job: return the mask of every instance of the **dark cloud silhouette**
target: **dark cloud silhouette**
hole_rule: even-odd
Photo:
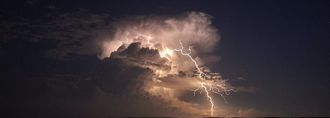
[[[0,23],[2,27],[0,30],[1,43],[4,44],[11,42],[20,41],[27,41],[35,43],[40,46],[47,47],[44,51],[46,57],[47,56],[56,59],[69,59],[77,55],[94,55],[98,52],[98,48],[94,45],[96,44],[93,39],[97,37],[101,34],[107,32],[111,26],[109,22],[111,19],[105,14],[96,14],[89,12],[85,10],[80,10],[80,11],[68,13],[61,13],[51,12],[43,15],[35,19],[22,17],[18,18],[6,17],[0,20]]]
[[[21,77],[13,77],[17,75],[11,75],[13,78],[17,78],[24,77],[25,79],[17,81],[16,79],[3,85],[1,90],[5,90],[4,97],[1,98],[1,109],[6,109],[2,112],[5,116],[20,117],[24,116],[47,117],[100,117],[123,116],[190,116],[190,112],[184,112],[177,108],[170,105],[171,101],[164,101],[164,99],[159,96],[151,96],[146,92],[143,89],[145,83],[151,80],[154,73],[150,68],[142,66],[152,63],[141,62],[145,59],[150,61],[153,60],[154,65],[160,66],[162,61],[167,61],[160,58],[157,50],[139,47],[139,43],[134,43],[126,47],[113,53],[111,57],[101,60],[95,70],[87,76],[82,76],[58,74],[51,75],[47,74],[43,75],[37,74],[29,74],[19,75]],[[13,98],[17,98],[15,100],[8,100]],[[15,114],[16,112],[20,112],[20,114]]]

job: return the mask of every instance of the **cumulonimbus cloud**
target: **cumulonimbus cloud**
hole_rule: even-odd
[[[204,65],[204,61],[198,55],[206,53],[211,55],[214,47],[220,39],[219,35],[216,28],[212,26],[210,16],[201,12],[191,12],[176,16],[166,17],[152,16],[130,17],[113,23],[111,33],[100,40],[98,38],[98,44],[101,48],[100,58],[104,60],[116,60],[124,64],[121,68],[125,68],[125,73],[111,75],[119,75],[112,78],[101,80],[113,81],[109,83],[121,83],[115,88],[111,88],[114,90],[121,87],[126,88],[126,83],[136,83],[128,86],[135,87],[133,90],[141,90],[140,93],[146,93],[151,97],[160,97],[164,102],[168,102],[171,107],[177,108],[182,112],[197,115],[214,115],[214,102],[211,93],[219,94],[223,97],[233,91],[233,87],[228,84],[221,77],[219,73],[212,72]],[[192,99],[196,92],[202,94],[204,90],[205,96],[209,102],[210,108],[205,107],[205,105],[186,101],[181,97],[187,97],[189,92]],[[126,68],[131,66],[148,70],[148,74],[141,73],[132,77],[132,80],[139,80],[134,82],[125,81],[129,78],[125,76],[131,68]],[[131,71],[132,74],[139,71]]]
[[[86,12],[79,12],[77,13],[69,13],[56,16],[52,16],[51,21],[38,24],[27,24],[25,25],[36,30],[35,34],[32,30],[31,42],[41,42],[45,40],[51,42],[55,42],[55,46],[48,49],[47,54],[53,57],[58,58],[68,57],[71,55],[97,55],[102,62],[97,70],[90,78],[99,90],[109,95],[102,96],[110,101],[101,100],[112,105],[115,104],[108,112],[120,116],[125,116],[130,113],[141,116],[159,115],[170,116],[209,115],[209,110],[208,103],[193,102],[201,98],[206,99],[205,96],[194,96],[193,90],[199,87],[199,80],[196,76],[196,67],[190,59],[181,53],[189,53],[198,66],[202,66],[210,62],[210,58],[205,59],[198,57],[201,55],[208,55],[213,60],[217,60],[217,55],[213,55],[213,49],[221,38],[217,30],[211,23],[211,16],[205,13],[199,12],[188,12],[183,14],[171,16],[141,16],[124,18],[114,21],[107,21],[107,16],[94,14],[86,14]],[[218,107],[215,109],[219,112],[215,115],[233,114],[232,111],[227,110],[223,107]],[[159,108],[156,112],[148,112],[144,111],[131,113],[142,108],[150,109]],[[17,30],[13,32],[22,34],[22,36],[29,36],[31,34]],[[214,73],[206,67],[203,67],[203,72],[208,73]],[[219,82],[224,82],[219,74],[215,74]],[[133,100],[121,99],[124,98],[131,98],[134,96],[139,99]],[[161,115],[162,109],[165,113]],[[150,105],[144,105],[149,103],[153,103]],[[119,110],[122,112],[114,113]],[[228,85],[229,89],[232,86]]]

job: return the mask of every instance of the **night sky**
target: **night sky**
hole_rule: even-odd
[[[251,92],[234,93],[228,97],[229,104],[235,106],[253,111],[255,116],[330,116],[330,15],[330,2],[315,0],[294,0],[290,1],[282,0],[234,0],[222,1],[218,0],[208,1],[185,1],[163,0],[165,1],[152,0],[148,1],[140,0],[127,1],[123,0],[117,1],[55,0],[31,0],[21,1],[5,0],[0,3],[0,65],[1,70],[0,81],[0,116],[11,117],[77,117],[112,116],[111,113],[107,113],[103,110],[94,110],[97,108],[83,108],[82,112],[90,110],[94,111],[87,115],[80,115],[79,103],[69,102],[87,101],[95,94],[97,83],[80,81],[93,77],[101,68],[102,62],[97,56],[97,48],[88,46],[88,40],[95,37],[91,32],[101,31],[107,33],[109,28],[105,26],[124,17],[150,15],[176,15],[192,11],[198,11],[206,13],[212,16],[212,23],[219,31],[221,38],[215,49],[216,55],[220,57],[220,61],[209,65],[212,70],[219,72],[227,79],[234,84],[248,86]],[[113,87],[112,91],[120,93],[120,88]],[[95,22],[88,25],[83,25],[90,22],[80,22],[81,20]],[[103,104],[96,101],[87,104]],[[63,109],[69,107],[74,110]],[[98,116],[94,114],[106,114]]]

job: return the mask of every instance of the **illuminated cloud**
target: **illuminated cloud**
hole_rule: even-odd
[[[100,42],[100,46],[102,46],[102,52],[100,55],[101,58],[107,57],[120,46],[123,44],[129,44],[133,42],[140,41],[144,47],[163,48],[171,48],[171,49],[180,47],[178,40],[180,40],[186,45],[194,46],[193,49],[198,50],[198,53],[202,53],[211,52],[215,45],[220,39],[219,35],[216,28],[211,25],[211,16],[201,12],[191,12],[177,16],[162,16],[148,16],[132,17],[120,20],[114,23],[113,22],[114,31],[108,36],[104,38],[102,42]],[[165,47],[158,47],[160,46],[167,46]]]
[[[213,94],[220,95],[226,103],[225,96],[234,91],[234,87],[230,86],[218,73],[213,72],[204,65],[203,59],[199,58],[198,55],[207,53],[212,55],[212,49],[219,40],[219,36],[216,29],[211,25],[210,16],[201,12],[190,12],[179,16],[171,17],[146,16],[123,19],[113,23],[113,32],[99,41],[102,51],[99,57],[110,64],[115,62],[108,61],[118,61],[125,64],[119,68],[124,70],[119,73],[110,73],[109,76],[115,76],[115,80],[107,79],[102,80],[114,81],[109,83],[118,83],[116,87],[111,87],[111,90],[116,90],[116,88],[126,88],[125,84],[132,83],[136,83],[129,87],[139,87],[133,89],[152,97],[159,97],[170,106],[176,108],[182,112],[197,115],[218,115],[215,108],[215,104]],[[190,92],[191,99],[198,94],[201,94],[205,97],[209,107],[205,107],[205,105],[186,101],[180,98]],[[136,67],[148,70],[148,74],[135,70],[127,72],[129,69],[126,65]],[[132,82],[125,80],[131,77],[125,77],[132,72],[133,78],[139,80]],[[103,85],[105,82],[101,82]]]

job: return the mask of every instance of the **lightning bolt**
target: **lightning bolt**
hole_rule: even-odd
[[[191,54],[192,53],[191,46],[188,46],[188,48],[185,48],[181,40],[179,40],[180,48],[178,49],[170,49],[166,47],[164,51],[166,51],[166,53],[175,52],[180,52],[178,53],[189,58],[190,60],[194,65],[197,71],[197,76],[200,80],[198,84],[200,86],[194,90],[193,89],[193,93],[194,97],[198,91],[200,95],[201,94],[204,92],[207,99],[210,104],[210,115],[213,116],[214,116],[215,106],[213,96],[212,98],[211,93],[214,93],[220,95],[227,104],[227,100],[225,99],[225,95],[229,95],[232,91],[235,91],[231,87],[227,85],[226,80],[223,80],[219,74],[217,73],[204,72],[202,67],[199,66],[197,62],[193,57]],[[139,36],[146,40],[148,45],[149,47],[150,45],[150,39],[151,41],[152,37],[147,35],[142,35],[140,34]]]
[[[214,114],[214,106],[213,99],[209,94],[207,87],[205,86],[203,82],[201,82],[201,87],[203,88],[206,93],[207,98],[208,98],[211,105],[210,112],[211,112],[211,116],[215,115]]]
[[[227,103],[226,98],[225,100],[224,94],[229,95],[232,90],[233,92],[233,89],[227,87],[225,83],[225,80],[221,80],[217,79],[209,80],[205,79],[211,77],[212,75],[204,73],[201,68],[198,64],[196,60],[191,56],[191,46],[188,47],[188,51],[186,52],[184,51],[184,47],[180,39],[179,41],[181,48],[179,49],[172,49],[177,52],[178,52],[182,55],[189,57],[189,58],[193,63],[198,72],[198,78],[201,80],[199,84],[200,84],[200,87],[196,88],[194,91],[194,96],[195,96],[197,91],[199,91],[200,94],[204,91],[209,102],[211,104],[210,109],[210,115],[213,116],[215,107],[213,99],[209,92],[212,92],[221,95],[222,97],[225,101]]]

